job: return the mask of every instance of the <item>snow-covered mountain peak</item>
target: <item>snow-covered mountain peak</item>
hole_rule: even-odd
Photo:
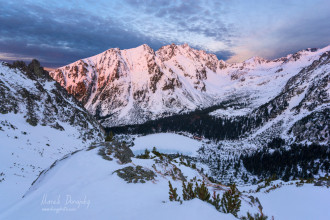
[[[136,54],[152,54],[154,55],[155,53],[153,49],[148,45],[146,44],[145,44],[138,46],[139,47],[123,50],[121,51],[125,51]]]
[[[251,65],[256,65],[261,64],[266,62],[270,62],[269,61],[261,57],[255,56],[253,57],[252,57],[249,59],[244,61],[244,64]]]
[[[311,49],[271,61],[258,57],[254,57],[242,63],[230,64],[218,59],[214,54],[209,54],[202,50],[195,49],[186,44],[178,45],[173,44],[164,46],[156,51],[145,44],[135,48],[123,50],[117,48],[108,50],[102,53],[89,58],[83,59],[50,72],[50,75],[79,100],[84,104],[88,111],[97,116],[105,126],[141,123],[147,120],[183,112],[211,106],[232,98],[239,99],[243,97],[258,100],[253,102],[249,108],[252,109],[266,102],[279,93],[288,79],[296,74],[304,67],[308,66],[330,48],[325,48],[318,50]]]
[[[182,57],[188,58],[192,60],[205,60],[203,61],[210,59],[216,61],[214,62],[218,62],[216,55],[207,53],[203,50],[199,50],[192,48],[187,44],[180,45],[170,44],[172,45],[167,45],[162,47],[157,51],[156,52],[157,56],[163,61],[167,61],[171,59],[176,57]]]

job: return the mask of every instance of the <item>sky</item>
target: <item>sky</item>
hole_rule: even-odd
[[[146,43],[155,50],[172,43],[179,44],[187,43],[192,47],[216,54],[218,58],[230,62],[240,62],[254,56],[259,56],[268,59],[274,59],[307,48],[321,48],[330,44],[330,0],[324,0],[219,0],[119,0],[21,0],[0,0],[0,60],[7,61],[20,60],[29,61],[34,58],[38,59],[44,67],[59,67],[73,62],[77,60],[95,55],[111,48],[130,49]]]

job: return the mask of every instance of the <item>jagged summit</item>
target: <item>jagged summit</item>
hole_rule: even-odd
[[[244,61],[245,64],[261,64],[266,62],[270,62],[269,61],[261,57],[255,56],[253,57],[252,57],[249,59]]]

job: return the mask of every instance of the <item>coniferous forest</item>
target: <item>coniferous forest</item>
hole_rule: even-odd
[[[264,120],[262,116],[258,117],[251,117],[243,116],[232,118],[222,118],[209,115],[209,113],[217,109],[223,108],[222,104],[201,110],[196,110],[192,112],[180,114],[149,121],[143,124],[121,126],[108,128],[104,129],[108,132],[132,134],[141,134],[145,135],[153,133],[164,132],[188,132],[195,135],[202,136],[208,139],[217,140],[231,140],[236,139],[248,131],[261,125]]]
[[[303,178],[305,179],[312,178],[320,173],[329,173],[329,162],[330,154],[329,147],[315,144],[309,145],[310,146],[304,145],[292,144],[289,148],[281,147],[274,150],[269,148],[264,148],[249,155],[242,155],[241,158],[246,169],[254,175],[256,175],[261,178],[267,178],[275,175],[276,177],[287,181],[291,178]]]

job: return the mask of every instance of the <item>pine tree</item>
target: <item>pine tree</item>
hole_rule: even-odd
[[[207,187],[206,186],[204,182],[199,186],[197,187],[199,187],[196,194],[198,198],[202,200],[203,201],[209,201],[210,197],[210,194]]]
[[[106,135],[105,141],[108,142],[112,141],[113,139],[113,134],[111,130],[107,136]]]
[[[258,213],[254,214],[254,216],[248,212],[247,215],[247,217],[243,217],[242,220],[267,220],[268,218],[268,217],[261,214],[261,215]]]
[[[150,157],[150,151],[147,149],[145,149],[144,155],[146,159],[149,159]]]
[[[216,194],[215,190],[213,193],[212,199],[212,203],[218,211],[219,209],[220,211],[220,198],[219,194]]]
[[[187,192],[189,200],[196,198],[196,194],[194,193],[193,184],[194,183],[189,182],[187,185]]]
[[[222,212],[227,213],[231,213],[235,216],[237,216],[237,213],[240,209],[241,205],[241,200],[239,199],[240,193],[236,187],[236,185],[234,184],[230,186],[230,190],[226,191],[223,195],[221,201],[221,208]]]
[[[290,167],[286,167],[284,175],[283,174],[282,180],[286,182],[290,180],[291,172],[290,171]]]
[[[183,200],[189,200],[189,196],[187,187],[184,181],[182,181],[182,192]]]
[[[194,194],[197,198],[197,196],[199,193],[199,186],[197,182],[195,182]]]
[[[183,192],[183,199],[186,200],[190,200],[196,198],[196,196],[193,188],[193,184],[189,182],[188,181],[187,186],[183,180],[182,184]]]
[[[177,188],[174,188],[174,190],[170,181],[169,182],[169,197],[170,201],[180,201],[180,197],[178,197],[178,195],[176,191],[177,191]]]

